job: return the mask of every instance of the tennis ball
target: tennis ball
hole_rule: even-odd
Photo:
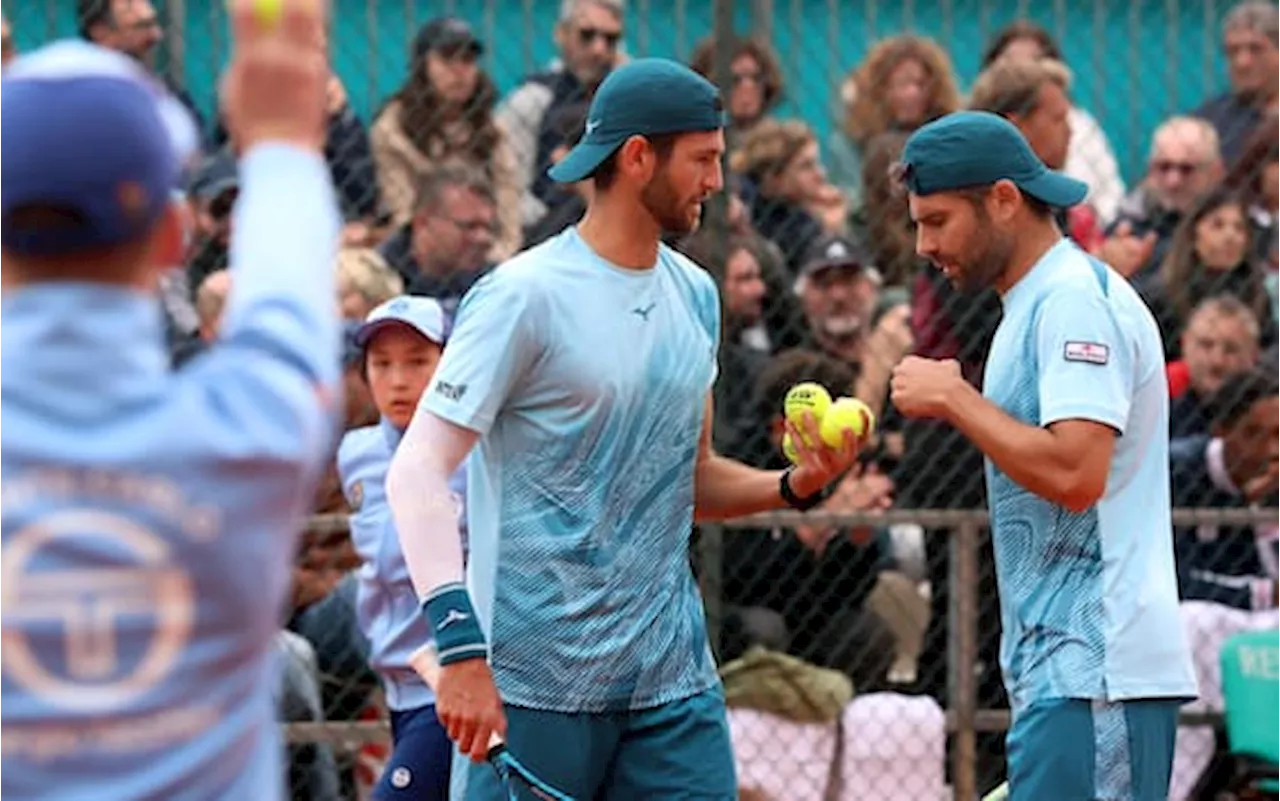
[[[782,450],[787,459],[793,464],[799,465],[800,461],[800,457],[795,448],[795,445],[789,433],[785,433],[782,442]]]
[[[272,27],[276,25],[282,16],[284,0],[254,0],[254,10],[259,23],[265,27]]]
[[[820,422],[831,404],[832,400],[830,394],[822,385],[812,382],[805,382],[793,386],[787,393],[784,400],[784,417],[795,426],[802,426],[804,411],[812,412],[816,422]]]
[[[844,430],[852,431],[856,439],[861,440],[869,436],[875,429],[875,418],[870,408],[863,402],[856,398],[842,397],[831,403],[822,419],[820,426],[820,435],[824,443],[831,448],[839,448],[843,444]]]

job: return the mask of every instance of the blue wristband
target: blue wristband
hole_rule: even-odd
[[[465,587],[459,583],[452,583],[438,588],[421,602],[422,609],[435,639],[438,661],[442,665],[473,658],[487,658],[486,642],[475,612]]]

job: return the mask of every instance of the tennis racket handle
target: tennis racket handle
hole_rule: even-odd
[[[438,661],[435,648],[431,645],[425,645],[411,654],[408,661],[410,665],[435,692],[437,690],[441,667]],[[495,732],[490,735],[488,746],[491,755],[504,746],[504,740]]]

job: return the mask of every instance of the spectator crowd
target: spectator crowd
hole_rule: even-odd
[[[727,190],[695,234],[669,243],[705,267],[721,287],[723,323],[714,436],[717,450],[761,467],[783,467],[781,397],[796,382],[812,380],[867,402],[880,422],[873,444],[824,505],[831,511],[983,508],[981,455],[942,423],[901,420],[887,399],[890,370],[907,354],[956,359],[977,386],[1002,308],[994,292],[964,295],[916,253],[913,225],[890,171],[913,129],[961,107],[988,111],[1010,119],[1045,163],[1089,184],[1087,202],[1058,215],[1063,232],[1135,285],[1164,333],[1170,396],[1174,506],[1228,508],[1277,506],[1277,5],[1267,0],[1244,0],[1228,11],[1220,36],[1230,83],[1198,106],[1161,121],[1146,145],[1146,173],[1130,187],[1121,176],[1109,132],[1072,98],[1072,68],[1052,34],[1030,21],[1011,21],[986,46],[978,79],[962,89],[942,45],[907,33],[883,37],[839,82],[834,132],[822,142],[809,122],[775,113],[788,88],[770,42],[750,37],[698,43],[689,66],[726,86]],[[379,303],[404,293],[436,298],[450,315],[470,286],[494,265],[575,225],[591,196],[592,184],[554,185],[544,174],[583,133],[592,92],[627,54],[622,0],[564,0],[553,35],[560,57],[501,98],[481,62],[487,44],[458,17],[434,18],[414,34],[405,79],[368,121],[354,113],[341,80],[330,80],[327,157],[345,221],[336,304],[352,328]],[[726,662],[760,645],[846,674],[858,689],[930,694],[946,706],[947,539],[914,525],[861,529],[805,525],[736,535],[723,545],[722,584],[727,613],[717,647]],[[281,652],[291,665],[280,708],[291,721],[377,718],[377,683],[366,664],[353,618],[355,558],[345,535],[314,531],[303,537],[292,608],[284,614]],[[1277,527],[1203,527],[1173,532],[1186,619],[1198,660],[1204,709],[1222,706],[1214,672],[1215,648],[1236,631],[1277,625]],[[189,95],[169,86],[198,118],[207,140],[186,188],[193,232],[187,261],[167,277],[160,294],[176,370],[218,338],[219,319],[234,277],[225,269],[238,188],[236,160],[218,119],[201,118]],[[147,0],[80,0],[80,34],[150,65],[165,35]],[[300,798],[336,798],[376,773],[377,748],[365,748],[353,769],[323,744],[295,748],[291,781]],[[1191,728],[1180,737],[1174,796],[1188,798],[1214,752],[1213,731]],[[346,429],[377,422],[354,343],[346,363]],[[983,629],[981,706],[1004,704],[995,663],[996,632]],[[321,487],[316,513],[351,511],[335,473]],[[982,588],[984,608],[995,608],[989,553]],[[730,52],[727,76],[714,74],[719,52]],[[6,22],[3,58],[14,55]]]

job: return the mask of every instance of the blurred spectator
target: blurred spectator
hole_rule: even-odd
[[[855,371],[854,394],[865,402],[879,418],[884,408],[890,371],[913,347],[904,297],[892,304],[896,309],[891,313],[881,313],[881,277],[865,252],[852,240],[837,235],[814,241],[804,259],[796,285],[807,324],[810,347],[847,365]]]
[[[741,141],[742,137],[778,103],[782,96],[782,73],[776,56],[766,42],[752,37],[735,37],[728,45],[732,54],[730,60],[730,88],[727,99],[728,124],[725,131],[728,148],[732,151]],[[690,60],[690,68],[712,81],[718,83],[715,66],[717,44],[714,37],[705,37],[696,47]]]
[[[11,29],[7,17],[0,15],[0,67],[7,65],[17,54],[17,49],[13,42]]]
[[[1126,191],[1110,141],[1099,122],[1087,111],[1072,103],[1066,117],[1071,134],[1065,162],[1060,169],[1067,174],[1085,182],[1090,189],[1087,201],[1097,212],[1103,224],[1111,222]],[[1009,25],[996,34],[983,56],[981,68],[985,71],[1000,58],[1031,60],[1048,59],[1063,63],[1063,56],[1055,40],[1043,27],[1027,20],[1020,20]]]
[[[1261,343],[1264,347],[1276,342],[1276,323],[1265,285],[1263,268],[1252,252],[1246,205],[1239,196],[1219,188],[1206,196],[1184,216],[1177,229],[1167,255],[1158,273],[1140,283],[1138,287],[1160,326],[1165,340],[1166,357],[1171,361],[1180,358],[1184,327],[1197,300],[1220,294],[1228,294],[1237,298],[1257,316]]]
[[[1222,712],[1223,702],[1219,669],[1223,642],[1243,630],[1275,630],[1277,623],[1278,550],[1276,525],[1253,526],[1203,526],[1177,529],[1174,535],[1183,621],[1195,664],[1200,695],[1187,710]],[[1275,375],[1256,370],[1240,374],[1225,383],[1212,401],[1212,434],[1172,441],[1170,448],[1173,503],[1174,507],[1212,508],[1275,507],[1277,503],[1277,464],[1280,404]],[[1202,777],[1212,783],[1212,773],[1206,771],[1215,754],[1215,736],[1211,727],[1178,728],[1170,799],[1212,798],[1214,793],[1200,794]]]
[[[1273,507],[1277,504],[1277,460],[1280,455],[1280,402],[1275,378],[1261,372],[1248,370],[1229,379],[1212,400],[1212,435],[1179,440],[1171,451],[1174,507],[1231,508],[1258,505]],[[1182,599],[1210,601],[1241,609],[1268,609],[1276,607],[1277,544],[1275,527],[1208,527],[1178,532],[1176,539]]]
[[[325,720],[321,697],[319,671],[314,649],[304,638],[288,630],[277,632],[276,645],[279,675],[274,691],[279,718],[283,723],[319,723]],[[332,748],[328,743],[305,743],[286,746],[287,786],[292,795],[318,801],[340,801],[338,772]]]
[[[932,39],[911,35],[885,37],[874,44],[863,62],[840,86],[842,120],[840,129],[834,132],[828,142],[826,160],[833,182],[855,201],[861,197],[862,149],[871,137],[892,130],[911,131],[923,124],[960,108],[960,96],[950,60],[945,51]]]
[[[228,249],[232,232],[232,211],[238,197],[239,188],[237,158],[228,146],[213,152],[197,165],[189,187],[188,195],[194,218],[194,231],[187,268],[189,286],[198,287],[208,275],[228,266]]]
[[[730,157],[730,168],[743,177],[742,189],[752,224],[758,232],[774,242],[780,248],[793,275],[798,271],[805,249],[825,233],[825,226],[812,212],[813,205],[819,203],[827,183],[815,135],[808,125],[798,120],[780,121],[766,118],[753,127]]]
[[[375,167],[368,133],[363,123],[351,107],[345,87],[336,73],[331,74],[327,88],[328,116],[324,154],[338,198],[344,222],[343,239],[345,245],[359,247],[373,244],[378,237],[383,217]],[[227,134],[220,115],[214,131],[214,144],[220,148],[226,145]]]
[[[734,658],[730,651],[756,643],[795,654],[813,663],[847,672],[860,690],[883,682],[896,650],[887,624],[865,608],[883,567],[883,556],[874,531],[811,525],[794,530],[745,531],[736,535],[724,554],[724,599],[730,605],[728,633],[741,640],[726,647],[725,659]],[[828,388],[833,396],[850,394],[854,375],[846,365],[810,351],[792,350],[775,356],[758,379],[756,399],[763,444],[760,467],[781,467],[787,463],[780,450],[783,429],[781,411],[785,392],[801,381],[814,381]],[[854,471],[836,488],[822,508],[843,511],[884,509],[891,503],[892,481],[872,470]],[[815,620],[813,610],[823,610],[824,616]]]
[[[1208,402],[1229,378],[1252,368],[1258,363],[1258,320],[1250,309],[1233,296],[1224,294],[1201,301],[1192,312],[1181,338],[1182,370],[1185,374],[1185,385],[1174,392],[1170,410],[1171,438],[1177,438],[1208,433],[1210,425]],[[1172,375],[1176,363],[1169,366]]]
[[[1205,194],[1219,182],[1224,172],[1218,137],[1213,127],[1204,121],[1193,117],[1173,117],[1163,122],[1153,133],[1152,146],[1145,178],[1122,202],[1118,214],[1097,254],[1104,261],[1132,280],[1145,278],[1163,262],[1178,223],[1199,197]]]
[[[909,133],[894,130],[879,134],[868,140],[864,148],[861,204],[850,217],[850,233],[869,254],[872,262],[881,273],[888,287],[907,287],[926,263],[917,254],[915,248],[915,229],[909,213],[906,194],[895,185],[890,174],[892,165],[898,161]]]
[[[1069,71],[1058,61],[1045,58],[1027,59],[1010,57],[998,60],[978,77],[970,97],[970,108],[1000,114],[1018,127],[1038,157],[1051,169],[1061,171],[1066,164],[1072,132],[1069,121],[1071,106],[1067,94],[1071,78]],[[1096,214],[1089,206],[1081,204],[1069,209],[1056,209],[1054,215],[1060,228],[1086,250],[1091,250],[1101,244],[1101,233]]]
[[[564,185],[552,182],[544,195],[546,212],[539,220],[525,229],[524,248],[532,247],[558,234],[581,220],[594,190],[594,182],[589,179],[570,185]],[[550,153],[548,165],[558,163],[584,135],[587,116],[587,105],[583,103],[563,105],[549,113],[545,126],[546,130],[559,138],[559,143]]]
[[[363,321],[370,311],[382,302],[404,293],[403,278],[391,269],[381,255],[375,250],[364,248],[343,248],[338,253],[337,278],[339,308],[344,321]]]
[[[753,384],[775,346],[765,325],[764,310],[769,291],[752,237],[704,224],[696,233],[679,243],[678,249],[715,278],[721,296],[722,322],[718,359],[719,370],[713,394],[715,410],[713,442],[718,452],[741,458],[749,458],[744,449],[756,422],[754,402],[750,393],[742,391]]]
[[[410,219],[379,247],[379,252],[390,267],[400,275],[409,294],[432,297],[441,301],[450,314],[465,291],[492,265],[489,258],[496,228],[497,206],[492,184],[482,171],[465,165],[452,165],[435,169],[424,174],[417,185],[417,196]]]
[[[227,298],[231,288],[231,273],[225,269],[220,269],[207,275],[197,288],[195,294],[195,309],[197,324],[194,336],[184,340],[174,349],[172,356],[173,367],[182,366],[204,351],[217,339]]]
[[[1268,268],[1269,278],[1274,279],[1279,257],[1277,251],[1280,228],[1276,221],[1280,213],[1280,126],[1275,113],[1270,113],[1259,126],[1243,151],[1223,181],[1225,187],[1242,195],[1248,204],[1250,221],[1257,238],[1256,252]],[[1273,308],[1276,300],[1274,280],[1269,280],[1269,289],[1272,294]]]
[[[1220,138],[1222,158],[1229,165],[1234,164],[1266,112],[1276,112],[1279,62],[1277,43],[1279,11],[1274,0],[1246,0],[1235,5],[1227,15],[1223,24],[1223,48],[1227,59],[1230,87],[1229,91],[1205,103],[1194,113],[1212,123]]]
[[[490,257],[498,262],[513,254],[520,244],[519,186],[511,147],[494,121],[493,110],[497,88],[477,62],[484,48],[465,21],[443,16],[424,25],[413,41],[408,78],[378,115],[370,132],[383,203],[395,226],[405,225],[420,207],[418,187],[435,168],[462,164],[484,173],[492,187],[498,223],[488,232]]]
[[[206,343],[212,343],[218,336],[227,299],[231,289],[231,273],[227,270],[220,270],[207,276],[198,289],[196,295],[196,307],[198,318],[198,336]]]
[[[522,224],[531,226],[548,212],[544,196],[556,187],[544,174],[551,162],[551,152],[564,140],[546,125],[555,111],[570,105],[585,106],[602,80],[619,61],[623,29],[623,0],[561,0],[559,20],[553,33],[561,57],[548,70],[532,75],[508,95],[497,111],[496,118],[499,126],[509,140],[514,159],[518,185],[523,193],[520,206]]]
[[[157,47],[164,39],[164,31],[155,9],[149,0],[77,0],[77,19],[79,32],[83,38],[100,46],[120,52],[135,59],[149,71],[154,72]],[[190,95],[166,74],[157,76],[193,117],[202,138],[208,135],[205,122]]]

